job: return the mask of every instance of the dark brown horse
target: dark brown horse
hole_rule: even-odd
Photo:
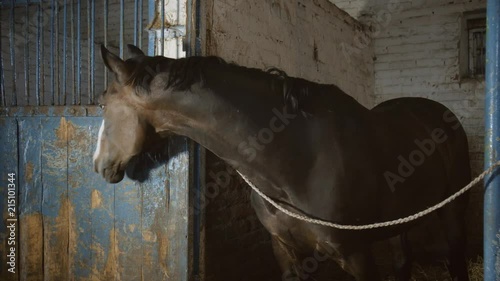
[[[128,45],[133,57],[124,61],[103,47],[102,56],[107,67],[116,75],[116,79],[99,99],[105,111],[94,160],[95,170],[111,183],[122,181],[126,166],[132,157],[142,152],[158,134],[171,133],[189,137],[217,155],[235,168],[266,194],[288,209],[311,217],[342,224],[361,225],[395,219],[413,214],[437,203],[470,182],[470,173],[467,138],[457,118],[443,105],[423,98],[404,98],[387,101],[369,111],[334,85],[321,85],[297,78],[292,78],[277,70],[266,72],[230,64],[217,57],[194,57],[176,60],[162,57],[147,57],[138,48]],[[251,200],[259,219],[272,236],[274,252],[284,273],[283,280],[300,280],[304,277],[301,266],[305,254],[315,252],[333,259],[358,280],[380,280],[370,250],[371,242],[391,238],[396,246],[396,280],[408,280],[410,276],[409,248],[405,233],[418,221],[396,226],[369,230],[342,230],[312,224],[292,218],[277,210],[254,193]],[[464,195],[438,211],[449,246],[449,270],[453,280],[468,281],[467,267],[464,255],[464,215],[467,199]]]

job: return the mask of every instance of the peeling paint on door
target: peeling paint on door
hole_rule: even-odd
[[[150,177],[146,182],[136,183],[128,179],[117,185],[108,184],[92,170],[92,156],[101,119],[96,117],[29,116],[25,117],[0,117],[0,131],[8,133],[8,137],[0,138],[5,144],[0,150],[5,155],[12,158],[0,163],[1,172],[12,170],[16,172],[19,166],[19,256],[18,265],[22,270],[18,280],[187,280],[187,268],[180,268],[188,258],[187,239],[188,224],[183,225],[188,202],[187,183],[168,180],[169,174],[176,170],[188,171],[176,162],[168,166],[162,165],[150,172]],[[10,280],[3,269],[0,273],[0,280]],[[0,226],[1,234],[6,233],[5,220]],[[5,243],[4,236],[0,236],[0,242]]]

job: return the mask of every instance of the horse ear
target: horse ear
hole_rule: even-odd
[[[145,56],[144,52],[137,47],[131,44],[127,44],[128,49],[130,54],[134,57],[141,56]]]
[[[116,75],[116,77],[120,83],[124,83],[128,78],[128,73],[125,62],[116,55],[112,53],[103,45],[101,45],[101,53],[104,63],[109,70]]]

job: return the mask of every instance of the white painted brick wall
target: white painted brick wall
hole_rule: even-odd
[[[244,66],[262,68],[277,67],[286,71],[289,75],[323,83],[334,83],[366,106],[373,106],[373,77],[372,48],[368,48],[358,54],[346,56],[343,51],[343,46],[348,48],[354,44],[355,34],[364,33],[363,28],[358,22],[326,0],[316,0],[312,1],[272,0],[265,1],[255,0],[212,0],[207,2],[207,39],[206,54],[220,56],[228,61],[232,61]],[[314,57],[315,45],[317,50],[317,61]]]

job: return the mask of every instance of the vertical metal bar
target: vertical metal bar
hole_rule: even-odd
[[[134,3],[134,45],[137,46],[138,36],[138,6],[139,1],[137,0],[135,0]]]
[[[204,214],[205,210],[202,207],[200,194],[204,194],[203,185],[205,178],[204,170],[205,158],[204,148],[193,141],[194,150],[193,151],[193,169],[194,185],[189,187],[195,190],[189,191],[192,197],[194,209],[193,215],[191,219],[193,226],[193,234],[192,241],[188,244],[192,245],[192,274],[195,280],[203,280],[204,265],[201,256],[203,252],[203,246],[204,237],[202,231],[204,223]],[[187,0],[186,45],[186,56],[197,56],[201,55],[201,43],[200,39],[201,21],[201,5],[199,0]],[[178,13],[181,11],[178,6]],[[179,53],[181,48],[177,48]],[[192,9],[195,9],[194,14]],[[179,13],[177,18],[180,18]]]
[[[120,0],[120,43],[119,41],[120,49],[120,57],[123,58],[124,50],[124,0]]]
[[[29,82],[29,68],[30,70],[29,63],[29,11],[29,0],[26,1],[25,12],[26,22],[24,23],[25,25],[25,44],[24,53],[25,51],[24,58],[24,67],[25,89],[25,99],[26,105],[29,105],[30,96],[29,87],[30,83]]]
[[[77,34],[77,47],[76,45],[77,51],[76,50],[77,63],[76,74],[77,86],[76,90],[77,95],[77,99],[76,104],[81,104],[81,0],[77,0],[77,18],[76,22]]]
[[[188,31],[187,32],[187,28],[191,28],[192,8],[192,1],[188,0],[187,1],[186,5],[187,13],[187,19],[185,24],[186,26],[186,35],[188,35],[192,36],[194,32]],[[179,31],[175,31],[176,41],[177,45],[176,48],[176,58],[180,58],[183,47],[184,41],[182,37],[178,35]],[[187,47],[186,50],[186,56],[191,56],[192,54],[193,53],[188,54],[188,52],[192,52],[191,37],[186,36]],[[181,1],[177,1],[177,9],[176,14],[177,20],[177,24],[180,25]]]
[[[67,105],[67,90],[66,92],[67,84],[67,52],[67,3],[68,2],[64,1],[63,14],[63,49],[62,53],[63,57],[62,66],[62,100],[60,103],[64,104],[62,105]]]
[[[204,167],[205,157],[204,148],[195,142],[191,142],[194,147],[193,152],[193,185],[190,186],[190,204],[192,204],[194,210],[190,219],[192,224],[193,234],[192,241],[188,241],[192,248],[191,262],[192,268],[192,276],[194,276],[194,280],[204,280],[201,275],[203,271],[203,265],[201,261],[203,235],[202,230],[204,211],[201,200],[201,196],[204,194],[202,188],[205,177]]]
[[[2,45],[0,41],[0,94],[1,106],[5,107],[7,103],[6,104],[5,87],[4,71],[4,66],[2,52]],[[0,37],[1,39],[2,29],[2,21],[0,21]]]
[[[165,0],[161,0],[161,45],[161,56],[164,56],[164,52],[165,34]]]
[[[15,106],[17,103],[16,78],[16,72],[15,51],[15,25],[14,20],[15,14],[14,10],[15,6],[15,0],[11,0],[10,19],[10,57],[12,72],[12,98],[11,105]]]
[[[90,67],[89,65],[91,75],[90,92],[90,104],[94,104],[95,90],[95,44],[94,46],[95,38],[95,1],[92,0],[91,3],[92,3],[91,12],[91,20],[92,24],[91,29],[91,34],[90,38],[91,42],[91,47],[90,51],[91,55],[91,62]]]
[[[41,87],[41,77],[40,70],[41,64],[41,31],[42,33],[41,23],[42,15],[41,0],[38,6],[37,25],[37,38],[36,42],[37,46],[36,51],[36,78],[35,76],[36,84],[35,89],[36,101],[36,105],[40,106],[41,104],[40,95]]]
[[[41,37],[39,41],[40,41],[40,46],[39,50],[40,54],[40,65],[41,63],[40,70],[40,101],[41,105],[45,104],[44,99],[45,101],[45,73],[44,52],[45,48],[44,43],[44,29],[42,26],[43,22],[44,24],[43,1],[40,1],[39,7],[40,15],[40,20],[39,24],[40,34]]]
[[[138,6],[138,16],[139,14],[138,23],[138,45],[137,45],[141,50],[142,48],[142,30],[143,12],[143,1],[139,1],[140,4]]]
[[[195,53],[196,56],[201,56],[202,54],[202,48],[201,29],[202,31],[201,23],[202,5],[200,0],[195,0],[196,2],[196,12],[195,10],[196,16],[195,23],[196,29],[196,33],[194,45]]]
[[[55,94],[56,90],[55,85],[55,75],[56,75],[54,62],[55,56],[55,35],[54,37],[55,29],[55,0],[51,0],[51,28],[50,32],[51,36],[51,45],[50,43],[51,48],[50,53],[51,85],[51,105],[55,105]]]
[[[486,66],[485,129],[485,168],[488,168],[495,163],[500,160],[500,55],[500,2],[497,0],[487,0],[487,51]],[[500,280],[500,175],[500,168],[497,168],[494,172],[485,178],[484,209],[484,280]]]
[[[72,58],[72,63],[71,67],[72,71],[72,105],[76,105],[76,57],[75,28],[74,20],[75,18],[75,13],[76,13],[75,9],[74,0],[70,0],[71,16],[70,24],[71,30],[71,40],[72,44],[71,48]]]
[[[104,0],[104,16],[103,14],[104,22],[104,44],[107,48],[107,41],[108,41],[107,37],[108,19],[108,0]],[[108,85],[108,71],[106,67],[104,67],[104,88],[107,89]]]
[[[55,94],[57,98],[55,100],[58,105],[60,105],[60,94],[61,96],[60,87],[60,73],[61,71],[59,70],[60,66],[59,42],[59,0],[57,0],[54,4],[55,29],[55,46],[54,50],[55,58],[55,63],[54,67],[55,75],[55,83],[56,81],[55,88],[56,90],[54,94]]]
[[[87,82],[88,104],[92,104],[92,94],[93,96],[92,89],[92,66],[93,62],[92,57],[92,48],[93,44],[92,31],[92,4],[93,0],[88,0],[87,5],[87,40],[88,38],[87,45],[88,50],[87,55],[87,65],[88,63],[87,72]]]
[[[152,30],[154,31],[149,31],[148,50],[148,54],[149,56],[153,56],[155,55],[156,37],[156,31]],[[155,14],[156,2],[155,0],[149,0],[148,3],[148,12],[149,22],[153,22],[155,18]]]

